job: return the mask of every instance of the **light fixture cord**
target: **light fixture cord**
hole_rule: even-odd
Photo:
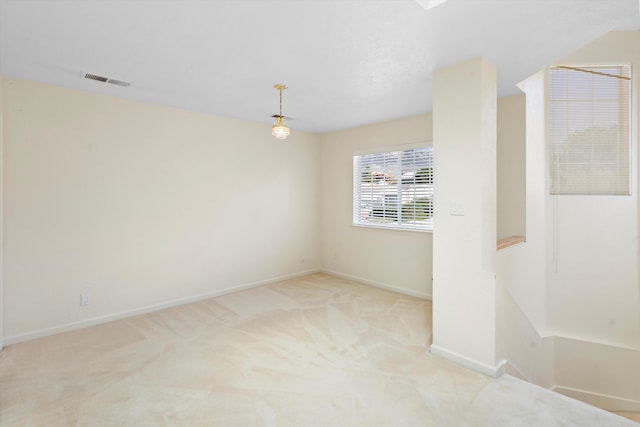
[[[282,117],[282,92],[283,90],[281,89],[279,90],[280,94],[280,117]]]

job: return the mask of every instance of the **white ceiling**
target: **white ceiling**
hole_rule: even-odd
[[[613,29],[640,29],[639,0],[450,0],[428,10],[413,0],[375,1],[371,0],[225,1],[116,1],[0,0],[0,74],[111,95],[268,124],[273,121],[269,116],[278,112],[278,94],[272,84],[283,82],[290,87],[284,94],[284,114],[297,119],[289,124],[295,129],[321,133],[431,111],[431,74],[434,69],[482,55],[498,66],[499,95],[518,93],[514,84]],[[133,83],[127,88],[81,79],[84,71]]]

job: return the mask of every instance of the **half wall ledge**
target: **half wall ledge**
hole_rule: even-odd
[[[497,250],[505,249],[506,248],[526,241],[526,238],[523,236],[509,236],[511,237],[504,238],[497,241]]]

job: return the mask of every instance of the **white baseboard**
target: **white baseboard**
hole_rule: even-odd
[[[478,361],[441,347],[434,344],[432,344],[430,350],[431,353],[435,355],[443,358],[462,366],[493,378],[496,378],[504,374],[506,364],[506,360],[501,360],[494,366]]]
[[[640,412],[640,401],[609,395],[592,392],[558,385],[553,385],[551,390],[592,405],[608,411],[623,412]]]
[[[432,300],[432,295],[425,292],[418,292],[397,287],[383,283],[363,278],[356,276],[343,273],[331,270],[325,269],[320,269],[321,272],[338,277],[375,287],[387,290],[406,295],[428,300]]]
[[[8,336],[4,337],[3,342],[4,346],[39,338],[92,326],[164,309],[207,299],[223,295],[290,279],[320,272],[319,268],[285,275],[272,278],[208,292],[177,299],[170,301],[159,303],[119,312],[68,323],[56,326]]]

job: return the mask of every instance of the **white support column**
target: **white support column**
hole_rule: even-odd
[[[496,206],[496,67],[482,57],[438,70],[433,75],[434,204],[433,263],[434,278],[433,287],[433,342],[431,352],[483,373],[494,376],[501,372],[501,364],[496,365],[496,317],[495,294],[496,230],[497,211]]]

